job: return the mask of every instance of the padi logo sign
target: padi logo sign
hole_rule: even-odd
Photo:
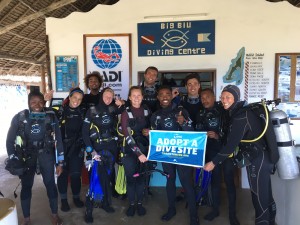
[[[91,51],[91,56],[93,61],[96,65],[102,69],[110,69],[115,67],[118,65],[122,58],[122,51],[121,47],[115,40],[111,39],[101,39],[94,44]]]

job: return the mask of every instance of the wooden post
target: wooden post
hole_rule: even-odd
[[[42,64],[41,67],[41,79],[42,89],[42,93],[46,93],[46,86],[45,75],[45,71],[44,64]]]
[[[46,35],[46,64],[47,70],[48,82],[48,86],[49,90],[53,90],[51,75],[51,67],[50,69],[51,64],[50,57],[49,44],[48,35]]]

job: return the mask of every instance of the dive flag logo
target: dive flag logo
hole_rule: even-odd
[[[154,44],[155,43],[154,40],[155,39],[154,36],[148,36],[150,35],[146,36],[141,36],[141,43],[144,44]]]

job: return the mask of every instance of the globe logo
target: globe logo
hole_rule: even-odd
[[[94,44],[91,52],[91,56],[93,61],[96,65],[102,69],[109,69],[113,68],[117,66],[121,60],[122,56],[122,50],[120,46],[115,40],[111,39],[101,39]]]

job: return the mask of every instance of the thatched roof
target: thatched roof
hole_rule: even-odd
[[[62,18],[67,16],[74,11],[87,12],[94,8],[96,5],[101,4],[112,5],[120,0],[0,0],[0,75],[4,75],[8,74],[15,75],[27,75],[31,76],[35,75],[40,76],[42,70],[47,74],[48,69],[47,64],[48,56],[46,30],[45,27],[45,17],[51,17]]]

